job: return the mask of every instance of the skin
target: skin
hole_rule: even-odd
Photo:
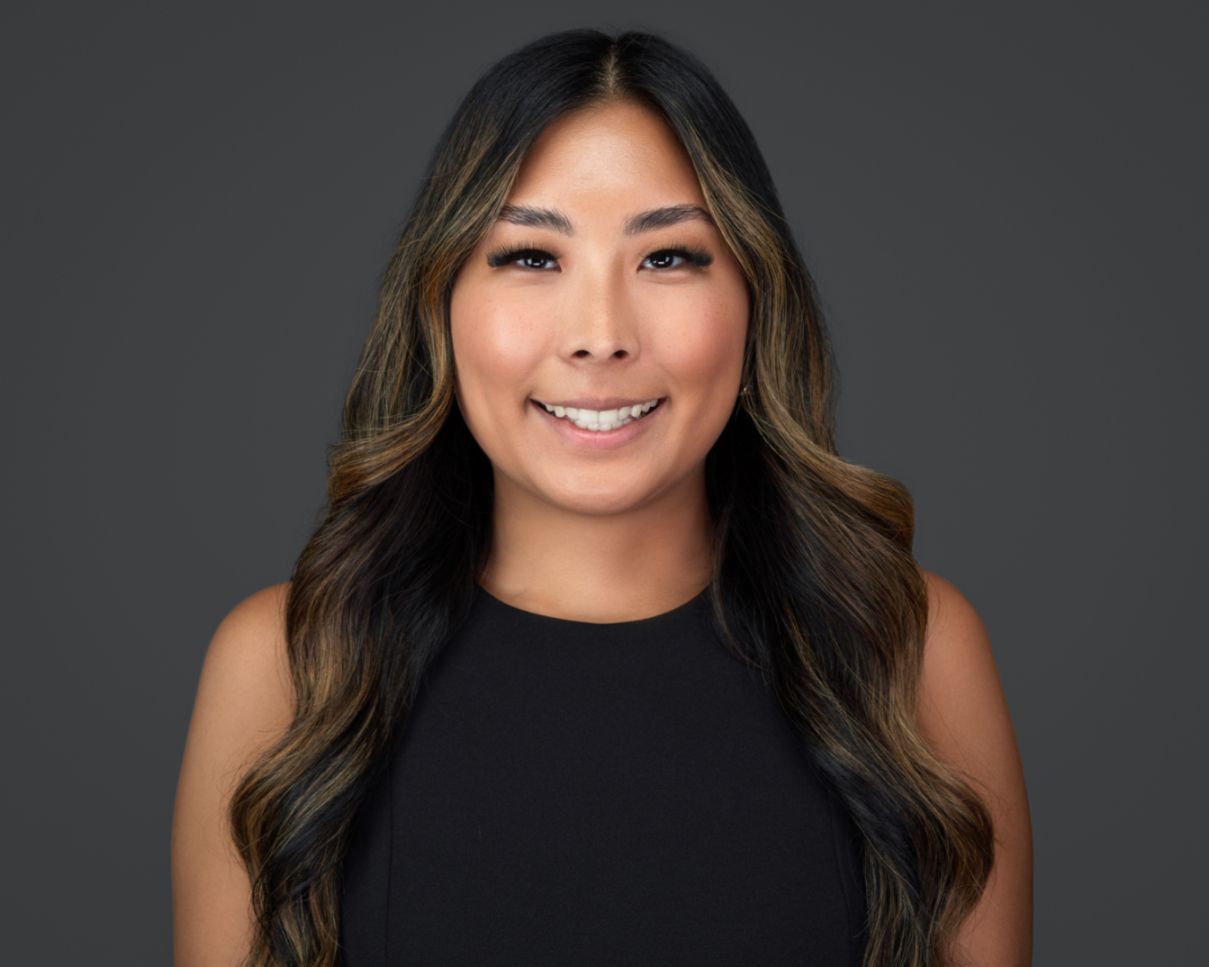
[[[696,220],[634,236],[622,232],[624,216],[665,205],[704,204],[696,178],[679,144],[657,116],[634,104],[615,103],[560,118],[534,144],[508,202],[556,208],[571,220],[575,236],[500,222],[468,258],[455,283],[451,304],[458,404],[471,431],[493,464],[496,494],[493,551],[481,583],[494,595],[528,611],[585,621],[620,621],[665,612],[686,600],[708,583],[710,535],[704,484],[704,460],[735,406],[747,318],[746,290],[738,267],[713,226]],[[174,961],[179,967],[237,966],[251,939],[250,881],[231,841],[225,817],[230,793],[258,752],[277,740],[292,720],[294,705],[284,626],[288,582],[268,586],[237,603],[216,629],[204,658],[179,777],[171,831]],[[954,967],[1028,967],[1032,941],[1032,846],[1028,804],[1019,752],[985,627],[971,604],[952,583],[922,568],[931,600],[919,697],[920,732],[939,757],[962,772],[986,799],[996,825],[995,865],[982,898],[959,932],[951,952]],[[662,423],[619,451],[582,451],[562,444],[527,400],[583,396],[668,397]],[[486,253],[513,241],[549,251],[555,261],[493,269],[486,265]],[[679,243],[707,250],[714,258],[707,268],[659,268],[680,263],[648,258]]]
[[[630,236],[622,229],[628,215],[664,206],[706,204],[690,160],[666,124],[648,109],[626,101],[566,114],[545,129],[528,154],[506,203],[556,209],[569,219],[574,234],[498,221],[466,260],[454,282],[450,307],[458,403],[467,426],[493,464],[495,495],[492,553],[480,583],[496,597],[536,613],[587,621],[625,621],[668,611],[703,589],[709,580],[709,524],[703,463],[737,403],[748,314],[747,288],[739,266],[714,225],[698,218]],[[642,400],[666,397],[645,433],[618,450],[591,450],[566,444],[529,400],[557,401],[584,396],[614,396]],[[512,243],[530,245],[552,256],[492,268],[487,254]],[[713,262],[702,268],[657,253],[678,244],[706,250]]]
[[[171,831],[171,876],[175,967],[238,967],[252,939],[251,888],[249,878],[234,845],[226,815],[231,793],[257,754],[277,740],[292,720],[295,699],[288,667],[284,613],[289,581],[264,588],[237,602],[214,631],[203,662],[178,779]]]
[[[954,584],[932,572],[922,571],[928,588],[929,610],[920,685],[918,719],[923,737],[938,757],[962,773],[988,806],[995,829],[995,860],[980,900],[958,930],[950,952],[952,967],[1029,967],[1032,963],[1033,883],[1032,826],[1023,766],[1005,694],[998,674],[986,626],[969,600]]]

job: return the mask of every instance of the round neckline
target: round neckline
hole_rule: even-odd
[[[642,618],[614,621],[599,622],[565,618],[533,612],[508,603],[497,597],[476,581],[476,594],[497,609],[530,621],[567,628],[608,629],[627,629],[644,627],[670,619],[690,610],[706,597],[710,587],[708,584],[687,600],[667,611]]]

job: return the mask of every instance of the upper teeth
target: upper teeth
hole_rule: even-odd
[[[566,418],[581,428],[599,431],[614,429],[642,416],[659,402],[658,398],[642,403],[617,409],[599,411],[584,408],[566,407],[541,403],[546,410],[560,418]]]

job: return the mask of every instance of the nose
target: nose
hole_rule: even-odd
[[[638,353],[638,322],[633,301],[623,282],[621,269],[604,264],[593,270],[581,265],[576,284],[568,287],[564,321],[561,331],[561,352],[565,359],[602,360],[613,358],[635,358]]]

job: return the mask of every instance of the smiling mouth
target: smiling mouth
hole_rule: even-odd
[[[666,397],[659,397],[650,402],[612,410],[598,411],[584,408],[566,407],[544,403],[535,399],[530,400],[538,409],[553,418],[563,420],[582,429],[598,432],[607,432],[644,418],[661,406]]]

